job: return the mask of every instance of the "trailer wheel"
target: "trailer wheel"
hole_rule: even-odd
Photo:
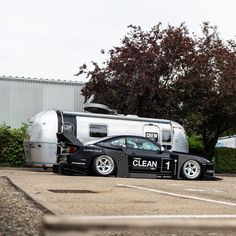
[[[110,156],[106,155],[101,155],[103,156],[96,157],[93,163],[93,170],[96,175],[104,176],[108,176],[114,173],[115,167],[115,163],[113,159]]]
[[[200,178],[202,173],[202,169],[200,164],[197,161],[193,160],[189,160],[185,162],[182,167],[182,176],[184,179],[191,180],[196,180]]]

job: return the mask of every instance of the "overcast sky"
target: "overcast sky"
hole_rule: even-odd
[[[104,60],[104,56],[100,53],[101,49],[109,50],[114,46],[118,46],[120,41],[127,32],[127,26],[131,24],[136,25],[140,25],[144,30],[148,30],[158,22],[162,22],[164,27],[168,24],[179,26],[181,22],[185,22],[189,30],[199,34],[201,25],[203,21],[209,21],[213,25],[217,25],[219,31],[224,39],[235,39],[236,5],[236,0],[120,0],[0,0],[0,75],[30,77],[34,78],[72,80],[78,78],[73,75],[78,72],[80,65],[94,61],[100,62]]]

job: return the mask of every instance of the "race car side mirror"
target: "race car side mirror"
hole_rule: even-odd
[[[161,152],[162,154],[165,150],[165,149],[162,145],[161,147]]]

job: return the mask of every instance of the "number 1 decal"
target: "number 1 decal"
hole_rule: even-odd
[[[167,170],[169,170],[170,166],[170,161],[169,161],[165,163],[167,167]]]

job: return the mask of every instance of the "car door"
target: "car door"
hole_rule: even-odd
[[[139,173],[137,172],[150,173],[157,173],[155,174],[161,173],[159,174],[166,173],[171,173],[173,170],[172,166],[173,161],[171,157],[169,152],[162,152],[161,149],[161,145],[157,144],[151,140],[145,138],[137,137],[127,137],[126,140],[127,153],[129,164],[129,171]]]

